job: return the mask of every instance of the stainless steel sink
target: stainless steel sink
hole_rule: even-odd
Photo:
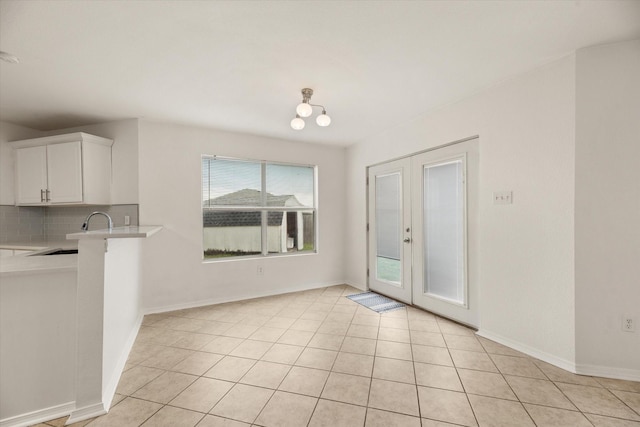
[[[78,253],[78,249],[60,249],[52,252],[41,254],[44,255],[59,255],[76,254]]]
[[[29,255],[30,256],[38,256],[59,255],[77,254],[79,249],[65,249],[55,248],[57,249],[52,249],[47,251],[37,252],[33,254]]]

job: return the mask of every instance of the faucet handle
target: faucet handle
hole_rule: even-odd
[[[86,222],[84,222],[81,227],[82,230],[85,231],[88,229],[88,223]]]

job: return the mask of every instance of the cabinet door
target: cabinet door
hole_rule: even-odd
[[[32,147],[16,149],[16,205],[44,204],[43,191],[47,189],[47,151],[45,146]]]
[[[48,184],[50,203],[65,203],[82,202],[83,198],[81,151],[81,141],[47,145]]]

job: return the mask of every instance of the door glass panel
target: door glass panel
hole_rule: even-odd
[[[463,164],[461,159],[443,164],[428,166],[424,166],[423,173],[424,272],[424,284],[423,288],[425,293],[461,304],[465,304],[464,282],[464,202],[462,169]]]
[[[377,245],[376,262],[376,279],[398,285],[401,285],[401,252],[402,218],[401,177],[400,172],[386,175],[376,176],[376,241]]]

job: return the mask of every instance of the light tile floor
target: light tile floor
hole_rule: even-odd
[[[405,308],[380,315],[344,297],[360,291],[346,285],[146,316],[123,373],[109,414],[73,426],[77,427],[126,426],[216,427],[221,426],[314,427],[321,426],[440,427],[453,425],[472,426],[551,426],[640,427],[640,383],[575,375],[491,341],[476,336],[472,330],[415,308]],[[37,426],[62,426],[67,418],[61,418]]]

